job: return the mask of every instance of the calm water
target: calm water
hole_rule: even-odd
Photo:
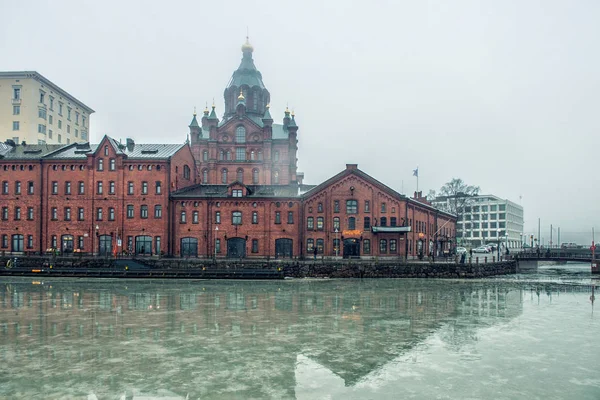
[[[594,310],[590,292],[600,281],[591,279],[588,264],[541,268],[536,274],[477,280],[289,280],[277,282],[195,281],[55,280],[10,279],[0,281],[0,398],[17,399],[51,398],[106,399],[264,399],[399,399],[600,399],[600,310]]]

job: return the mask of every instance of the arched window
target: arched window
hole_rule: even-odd
[[[105,146],[104,149],[104,155],[106,156],[110,155],[109,154],[108,146]]]
[[[381,217],[380,222],[380,226],[382,227],[386,227],[387,225],[387,218],[385,217]]]
[[[203,161],[208,161],[208,152],[209,151],[205,150],[203,152]]]
[[[97,169],[99,171],[103,171],[103,160],[101,157],[99,160],[98,158],[98,162]]]
[[[224,150],[220,150],[219,155],[219,160],[224,160],[225,158],[225,154]]]
[[[261,161],[262,161],[263,157],[262,159],[262,151],[258,151],[258,160]]]
[[[246,131],[244,127],[242,126],[238,126],[236,129],[236,143],[245,143],[246,141]]]
[[[278,171],[274,171],[273,176],[273,183],[275,184],[279,184],[279,173]]]
[[[356,221],[355,217],[349,217],[348,220],[348,229],[351,230],[355,230],[356,228]]]
[[[231,156],[232,158],[231,151],[229,150],[227,150],[226,155],[226,160],[228,160],[228,161],[232,159]]]
[[[206,169],[205,168],[202,172],[202,183],[204,184],[208,184],[208,170]]]
[[[252,176],[252,183],[254,184],[258,184],[259,182],[259,170],[257,169],[253,169]]]
[[[227,182],[227,169],[223,168],[221,172],[221,182],[224,184],[228,183]]]
[[[243,168],[242,170],[241,168],[237,170],[236,179],[238,182],[243,183]]]
[[[307,251],[309,252],[313,252],[314,250],[314,239],[307,239]]]
[[[340,229],[340,218],[338,217],[334,217],[333,222],[333,227],[335,231],[339,231]]]
[[[184,179],[190,179],[190,169],[188,165],[184,165],[183,171]]]
[[[250,153],[250,160],[253,161],[255,160],[255,152],[253,149]]]

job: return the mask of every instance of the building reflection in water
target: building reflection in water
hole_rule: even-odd
[[[145,393],[163,393],[193,398],[227,397],[234,394],[240,398],[295,398],[296,372],[299,357],[321,366],[340,378],[346,386],[353,385],[442,329],[441,337],[451,346],[459,348],[477,340],[477,329],[513,318],[522,312],[522,289],[504,287],[502,283],[466,283],[418,280],[236,282],[94,281],[68,280],[32,281],[15,280],[0,286],[0,357],[3,367],[0,397],[32,397],[40,393],[50,397],[84,397],[89,393],[112,396],[134,390]]]

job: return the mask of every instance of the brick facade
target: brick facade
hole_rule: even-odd
[[[243,48],[242,62],[225,91],[225,115],[220,122],[214,109],[205,111],[199,125],[195,113],[190,126],[190,142],[183,145],[163,144],[136,144],[129,138],[124,145],[105,135],[100,144],[36,145],[0,144],[0,196],[2,211],[0,218],[0,251],[47,253],[49,249],[106,255],[114,252],[187,257],[272,258],[311,257],[317,255],[327,257],[422,257],[441,254],[450,249],[455,237],[456,218],[434,208],[419,193],[411,198],[396,192],[358,169],[357,164],[348,164],[345,170],[317,186],[302,185],[303,174],[296,171],[298,127],[294,115],[286,108],[282,125],[274,124],[267,105],[270,97],[252,60],[252,47],[247,43]]]

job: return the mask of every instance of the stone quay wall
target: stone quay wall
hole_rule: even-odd
[[[134,270],[147,269],[152,271],[163,270],[207,269],[225,269],[230,270],[261,269],[281,271],[285,277],[304,278],[465,278],[482,278],[490,276],[514,274],[518,271],[516,261],[493,262],[482,264],[474,264],[410,262],[406,263],[395,261],[322,260],[310,261],[282,260],[271,261],[247,260],[218,260],[215,264],[213,260],[197,259],[149,258],[145,259],[121,259],[117,260],[79,257],[57,257],[52,259],[48,257],[19,257],[17,268],[36,268],[53,266],[54,269],[65,268],[90,269],[111,268],[123,268],[127,265],[129,269]],[[10,257],[0,257],[0,268],[4,268]]]

